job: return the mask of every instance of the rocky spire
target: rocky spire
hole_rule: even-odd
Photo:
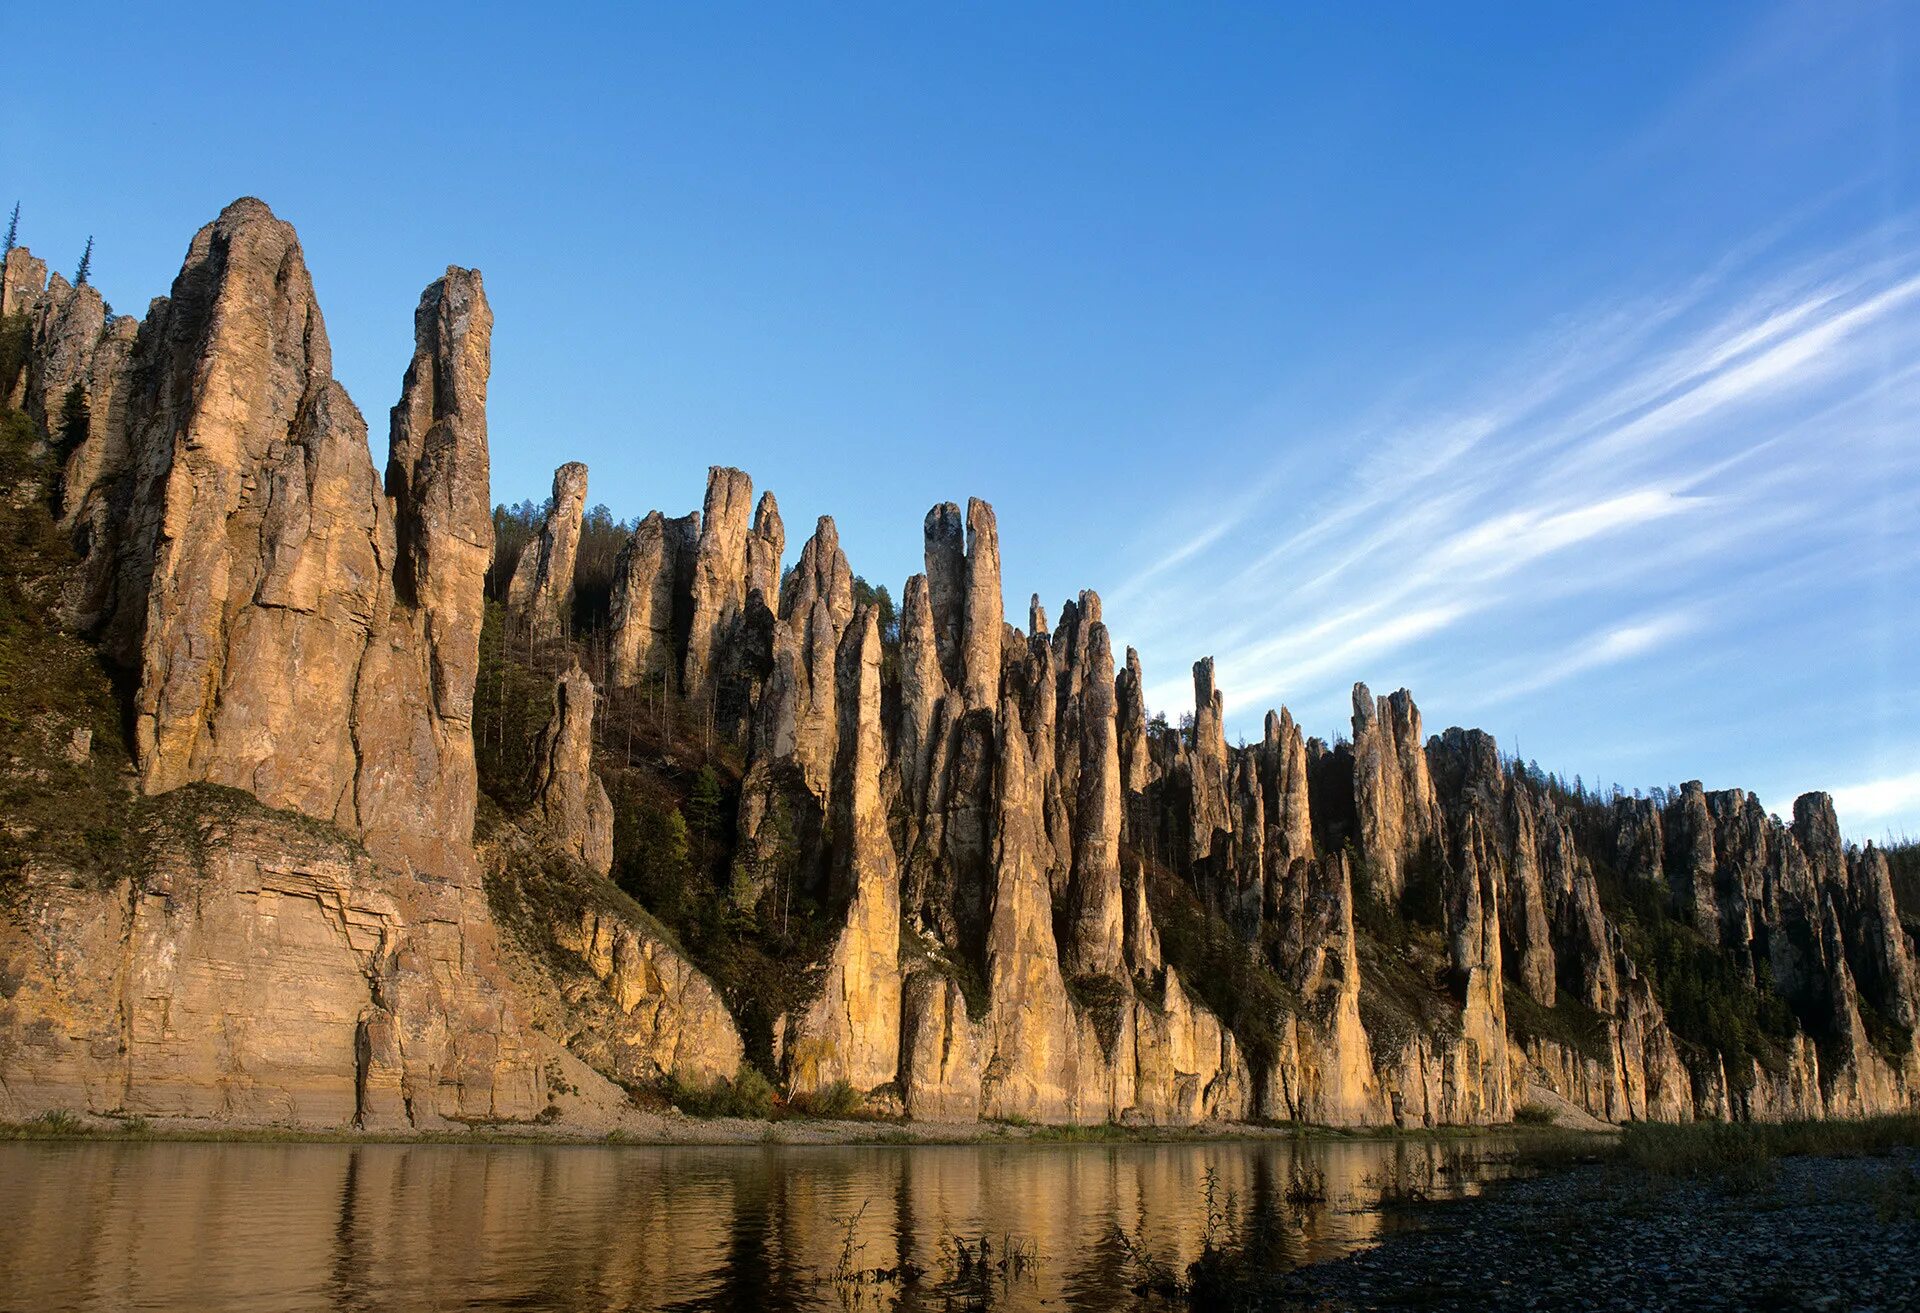
[[[1618,866],[1623,874],[1658,884],[1665,884],[1664,860],[1665,842],[1661,810],[1652,800],[1623,797],[1615,800],[1615,850],[1618,855]]]
[[[775,639],[776,679],[782,679],[794,693],[790,704],[792,756],[818,797],[824,799],[830,794],[838,730],[835,657],[854,612],[850,570],[831,517],[821,516],[814,533],[803,546],[782,604]]]
[[[1268,844],[1266,871],[1269,883],[1286,878],[1293,861],[1313,856],[1313,844],[1305,738],[1286,707],[1276,713],[1269,711],[1265,719],[1261,755],[1261,775]]]
[[[1105,625],[1097,622],[1088,627],[1086,646],[1088,656],[1086,681],[1081,691],[1081,769],[1079,777],[1070,902],[1072,918],[1068,961],[1075,974],[1124,976],[1124,918],[1120,872],[1120,844],[1123,813],[1113,691],[1114,685],[1112,651]]]
[[[1236,827],[1231,840],[1231,912],[1238,927],[1251,940],[1258,941],[1266,893],[1266,824],[1264,802],[1257,752],[1246,751],[1232,755],[1229,761],[1231,817]]]
[[[1153,779],[1151,751],[1147,734],[1147,712],[1144,700],[1144,680],[1140,660],[1134,648],[1128,647],[1125,652],[1125,666],[1117,673],[1115,684],[1116,722],[1122,778],[1123,798],[1145,793]]]
[[[1224,706],[1222,696],[1214,681],[1214,661],[1210,656],[1193,663],[1195,697],[1190,794],[1191,838],[1190,858],[1197,864],[1213,856],[1218,836],[1233,831],[1229,794],[1227,751],[1224,733]]]
[[[1512,958],[1511,972],[1536,1001],[1552,1008],[1557,998],[1557,966],[1548,924],[1548,896],[1542,869],[1542,846],[1534,803],[1522,788],[1505,791],[1505,821],[1509,852],[1501,924],[1504,951]],[[1490,756],[1495,751],[1492,739],[1479,734],[1486,742],[1486,750]],[[1496,757],[1492,764],[1496,779],[1503,777]]]
[[[1403,890],[1406,859],[1440,838],[1438,807],[1426,759],[1419,712],[1407,690],[1402,689],[1376,702],[1364,684],[1356,684],[1353,691],[1354,796],[1361,852],[1381,884],[1376,893],[1392,904]]]
[[[21,404],[40,418],[46,431],[69,449],[60,483],[58,513],[75,541],[89,552],[89,560],[67,591],[65,610],[78,627],[90,631],[98,625],[107,604],[111,552],[92,552],[94,544],[110,544],[117,539],[126,499],[124,488],[129,462],[127,396],[140,328],[130,316],[108,317],[97,292],[90,286],[72,291],[62,300],[50,295],[41,301],[33,323],[29,363],[22,376],[25,393]]]
[[[827,965],[820,992],[785,1047],[791,1088],[805,1092],[844,1079],[863,1093],[894,1081],[899,1061],[902,990],[900,963],[900,880],[881,788],[885,744],[881,723],[881,647],[876,609],[865,607],[847,630],[839,661],[840,703],[844,708],[835,879],[847,906],[846,921]]]
[[[658,510],[648,513],[622,547],[616,560],[611,597],[609,664],[611,683],[616,689],[675,681],[679,664],[675,649],[674,624],[677,584],[690,563],[682,558],[692,554],[695,535],[687,532],[689,521],[668,521]]]
[[[982,1109],[986,1116],[1060,1120],[1073,1114],[1078,1073],[1076,1028],[1052,928],[1051,896],[1039,826],[1041,811],[1017,703],[1008,698],[1001,708],[994,812],[994,888],[986,948],[989,1010],[983,1046]]]
[[[1678,797],[1669,803],[1663,822],[1667,846],[1665,867],[1675,901],[1703,937],[1716,944],[1721,940],[1719,909],[1715,888],[1715,876],[1718,865],[1714,819],[1702,784],[1698,780],[1685,782]]]
[[[1809,792],[1796,798],[1793,808],[1792,834],[1809,863],[1815,887],[1822,889],[1846,890],[1849,878],[1846,850],[1831,797],[1825,792]]]
[[[353,782],[358,762],[348,714],[373,619],[384,612],[383,511],[360,415],[331,376],[328,342],[295,234],[260,202],[242,199],[196,236],[157,331],[163,345],[138,398],[137,442],[143,463],[161,472],[131,509],[124,529],[129,570],[119,592],[140,673],[133,701],[136,755],[144,790],[156,794],[199,779],[246,788],[266,802],[357,826]]]
[[[1046,611],[1038,592],[1030,595],[1029,614],[1029,637],[1043,639],[1049,637],[1049,631]]]
[[[996,524],[992,507],[978,498],[969,498],[966,516],[968,547],[966,558],[963,646],[963,696],[968,710],[994,708],[998,702],[1002,639],[1006,624],[1001,588],[1001,565]]]
[[[538,633],[559,633],[570,629],[575,567],[588,491],[588,469],[582,462],[567,462],[556,469],[553,480],[551,503],[538,535],[525,547],[509,583],[507,602],[509,612],[531,624]]]
[[[747,562],[746,595],[761,594],[769,611],[777,611],[780,603],[781,565],[786,540],[785,531],[774,494],[770,490],[763,492],[756,509],[752,528],[747,540]]]
[[[478,271],[451,266],[424,291],[415,312],[416,349],[405,375],[401,398],[391,411],[386,487],[399,547],[397,574],[402,598],[422,613],[436,708],[441,716],[460,725],[470,725],[484,611],[484,593],[473,585],[484,577],[493,549],[486,408],[493,318]]]
[[[948,686],[959,691],[963,684],[962,645],[966,608],[968,570],[965,543],[965,525],[958,506],[951,502],[938,504],[928,511],[924,524],[924,551],[927,583],[938,657]]]
[[[752,480],[745,472],[731,467],[712,466],[709,471],[700,535],[695,554],[691,590],[691,619],[682,682],[686,698],[697,707],[705,707],[715,694],[719,647],[746,599],[749,518],[752,512]]]
[[[926,575],[913,575],[904,586],[900,619],[900,644],[901,715],[896,748],[901,791],[910,817],[920,816],[926,801],[936,713],[947,688],[939,660],[937,636]]]
[[[1471,1065],[1470,1097],[1482,1103],[1477,1115],[1484,1120],[1503,1121],[1511,1119],[1511,1099],[1500,941],[1499,877],[1492,853],[1476,816],[1469,813],[1460,841],[1458,858],[1449,871],[1446,908],[1450,960],[1457,993],[1462,1002],[1462,1031]]]
[[[578,859],[601,876],[609,874],[613,858],[613,810],[605,788],[592,766],[595,688],[587,675],[576,662],[555,684],[553,714],[539,737],[535,753],[535,803],[547,841]]]
[[[33,308],[25,400],[25,411],[61,446],[73,447],[86,438],[92,357],[107,326],[106,307],[97,289],[87,285],[74,287],[56,273]]]

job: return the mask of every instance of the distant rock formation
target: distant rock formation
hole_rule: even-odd
[[[553,681],[553,711],[477,851],[474,719],[491,550],[486,411],[491,317],[477,272],[451,268],[422,295],[383,478],[375,476],[361,416],[331,376],[327,337],[292,229],[245,199],[196,236],[175,288],[136,326],[17,249],[0,272],[0,311],[27,333],[27,366],[8,396],[63,460],[48,503],[78,552],[59,609],[125,675],[134,773],[151,832],[105,891],[49,858],[22,877],[23,915],[0,924],[0,1114],[69,1106],[253,1121],[416,1126],[540,1114],[553,1035],[610,1082],[730,1080],[749,1056],[796,1098],[849,1086],[868,1108],[912,1117],[1177,1123],[1259,1117],[1346,1125],[1501,1124],[1537,1095],[1611,1121],[1856,1116],[1920,1102],[1920,972],[1883,851],[1847,847],[1826,795],[1801,796],[1788,825],[1738,789],[1599,799],[1505,760],[1490,735],[1454,727],[1428,738],[1411,694],[1354,687],[1351,743],[1308,739],[1285,707],[1267,713],[1259,742],[1232,745],[1215,662],[1195,662],[1190,727],[1150,713],[1139,655],[1116,647],[1091,589],[1008,623],[996,515],[983,500],[934,505],[922,521],[924,572],[905,580],[897,619],[855,576],[833,519],[821,516],[789,569],[779,504],[739,469],[711,467],[701,513],[641,517],[615,562],[605,628],[571,632],[587,468],[561,465],[550,511],[510,576],[505,610],[552,660],[519,671]],[[657,725],[664,774],[725,773],[738,811],[703,828],[723,888],[693,888],[729,924],[763,924],[798,891],[818,932],[776,1004],[752,1013],[606,876],[644,858],[627,785],[630,732],[618,757],[594,742],[599,712]]]
[[[591,680],[576,662],[555,684],[553,716],[542,732],[536,748],[534,798],[548,840],[603,877],[610,872],[614,855],[613,809],[605,788],[592,767],[595,690]]]
[[[550,503],[538,534],[521,555],[511,579],[506,599],[509,612],[541,633],[558,633],[570,620],[576,562],[588,490],[588,469],[583,463],[569,462],[555,470]]]

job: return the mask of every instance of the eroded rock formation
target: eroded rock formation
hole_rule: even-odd
[[[475,793],[470,717],[483,577],[491,545],[484,404],[490,320],[477,274],[457,269],[428,289],[416,321],[417,351],[394,416],[387,485],[375,476],[360,415],[331,376],[327,338],[293,231],[256,200],[238,200],[195,237],[171,297],[156,302],[117,381],[114,435],[91,429],[75,458],[92,482],[66,488],[69,508],[110,499],[118,513],[82,539],[104,647],[129,670],[137,786],[154,797],[195,785],[227,785],[278,811],[227,825],[186,809],[168,830],[200,841],[154,848],[106,903],[30,878],[27,896],[44,914],[7,929],[6,954],[15,963],[56,950],[77,934],[126,971],[46,978],[32,1008],[9,1003],[8,1032],[31,1049],[49,1014],[92,1017],[98,1039],[42,1054],[92,1109],[158,1107],[245,1120],[408,1122],[533,1115],[545,1104],[537,1048],[500,976],[471,841]],[[166,1010],[158,1068],[117,1061],[118,1079],[104,1081],[87,1065],[106,1052],[140,1053],[146,1008]],[[296,815],[332,824],[339,839],[306,839]],[[276,1021],[259,998],[286,993],[290,1011]],[[94,388],[117,355],[93,354]],[[305,994],[331,1001],[304,1014],[291,1000]],[[251,1039],[234,1035],[234,1016],[249,1017]]]
[[[359,413],[331,377],[326,334],[293,232],[256,201],[239,201],[196,237],[175,288],[136,326],[15,250],[0,280],[0,311],[29,324],[29,360],[9,399],[67,453],[52,511],[82,557],[62,586],[61,612],[126,673],[133,764],[151,838],[104,891],[50,860],[21,877],[27,915],[0,926],[0,1112],[72,1106],[252,1120],[409,1125],[535,1116],[547,1103],[543,1059],[557,1042],[611,1081],[729,1080],[750,1057],[796,1098],[847,1084],[872,1109],[922,1117],[1168,1123],[1261,1116],[1341,1124],[1502,1123],[1539,1090],[1606,1120],[1847,1115],[1909,1107],[1920,1097],[1920,974],[1884,852],[1847,847],[1825,795],[1797,799],[1789,826],[1738,789],[1599,800],[1503,759],[1490,735],[1456,728],[1426,739],[1412,695],[1354,689],[1351,745],[1308,740],[1287,709],[1267,713],[1260,741],[1233,745],[1212,659],[1194,664],[1191,728],[1150,713],[1139,655],[1118,662],[1096,592],[1026,606],[1027,633],[1007,623],[996,516],[982,500],[936,505],[923,520],[924,572],[905,581],[895,633],[823,516],[791,564],[778,503],[736,468],[712,467],[702,513],[640,518],[614,569],[604,648],[571,634],[586,467],[560,467],[551,510],[503,598],[560,662],[521,670],[553,681],[553,715],[476,853],[474,719],[491,540],[485,408],[492,320],[477,272],[451,268],[424,293],[383,477],[376,477]],[[616,815],[601,774],[627,792],[637,708],[664,774],[736,789],[737,813],[703,820],[702,843],[733,846],[677,893],[725,899],[724,924],[768,928],[799,899],[821,927],[782,997],[738,1013],[669,933],[613,884]],[[598,660],[611,707],[627,714],[619,756],[594,741]],[[648,860],[623,828],[622,871]]]
[[[610,872],[614,853],[613,809],[604,786],[592,767],[595,691],[591,680],[576,663],[555,684],[553,716],[541,733],[535,753],[534,797],[546,839],[603,877]]]
[[[540,633],[553,634],[570,622],[576,562],[588,490],[588,470],[584,464],[569,461],[556,469],[548,508],[538,533],[519,558],[507,590],[508,612]]]

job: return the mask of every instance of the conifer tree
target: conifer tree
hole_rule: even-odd
[[[0,258],[14,249],[17,243],[18,222],[20,211],[20,204],[17,200],[11,213],[3,250],[0,250]]]
[[[87,240],[84,252],[76,273],[74,284],[76,288],[86,286],[90,270],[91,256],[93,245],[93,238],[90,234]]]

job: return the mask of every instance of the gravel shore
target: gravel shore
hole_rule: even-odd
[[[1286,1273],[1256,1295],[1250,1306],[1322,1310],[1399,1308],[1479,1310],[1875,1310],[1920,1309],[1920,1151],[1909,1148],[1878,1157],[1781,1159],[1740,1180],[1696,1181],[1656,1179],[1618,1166],[1585,1166],[1499,1185],[1478,1198],[1412,1208],[1416,1227],[1391,1233],[1379,1247],[1343,1259]]]

